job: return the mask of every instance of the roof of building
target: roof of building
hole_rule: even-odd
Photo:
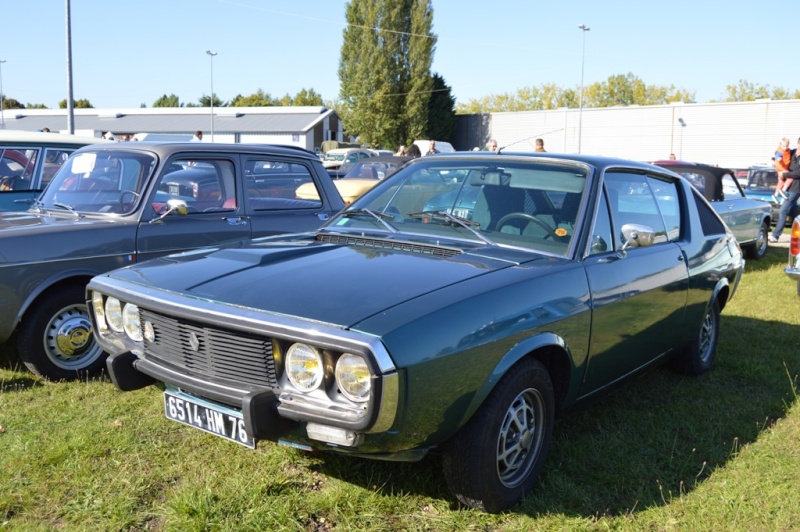
[[[211,129],[211,108],[192,107],[188,108],[83,109],[73,109],[73,126],[75,131],[95,131],[171,133]],[[322,106],[305,106],[301,107],[214,107],[213,112],[214,118],[213,129],[218,133],[289,133],[306,132],[335,112]],[[52,131],[63,131],[68,129],[67,109],[8,109],[3,112],[6,129],[37,131],[48,128]]]

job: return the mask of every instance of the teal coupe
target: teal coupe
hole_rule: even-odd
[[[618,383],[662,361],[693,376],[707,372],[715,359],[720,331],[720,312],[734,295],[744,267],[741,246],[713,208],[685,179],[663,168],[625,160],[562,154],[459,152],[418,158],[382,181],[316,231],[194,251],[148,261],[92,278],[86,293],[98,341],[109,354],[107,368],[115,386],[128,391],[156,383],[164,388],[165,417],[253,448],[261,439],[309,450],[323,450],[385,460],[419,460],[430,451],[441,455],[447,485],[461,503],[493,513],[511,508],[532,489],[544,465],[557,415],[578,404],[593,400]]]

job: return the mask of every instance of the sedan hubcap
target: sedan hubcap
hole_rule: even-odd
[[[49,359],[57,366],[66,369],[80,369],[90,363],[100,355],[102,351],[93,339],[92,327],[84,305],[73,305],[63,309],[51,320],[45,332],[44,346]]]

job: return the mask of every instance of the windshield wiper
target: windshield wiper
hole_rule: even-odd
[[[54,202],[53,205],[60,208],[67,210],[74,214],[76,217],[80,217],[79,213],[75,210],[73,206],[58,202]]]
[[[341,216],[345,217],[365,215],[368,215],[377,220],[391,232],[396,234],[397,230],[392,225],[385,221],[385,219],[393,220],[395,217],[394,215],[382,212],[376,212],[365,208],[359,209],[347,210],[340,213]]]
[[[495,245],[495,243],[480,232],[474,228],[476,227],[480,227],[480,223],[461,217],[455,216],[445,211],[421,211],[423,212],[409,213],[408,216],[412,218],[426,218],[436,220],[449,222],[457,224],[467,229],[485,243],[491,245]]]

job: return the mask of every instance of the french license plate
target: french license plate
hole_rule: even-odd
[[[255,440],[246,433],[242,414],[237,410],[191,398],[183,394],[169,391],[164,391],[164,400],[165,414],[167,418],[202,430],[250,448],[256,448]]]

